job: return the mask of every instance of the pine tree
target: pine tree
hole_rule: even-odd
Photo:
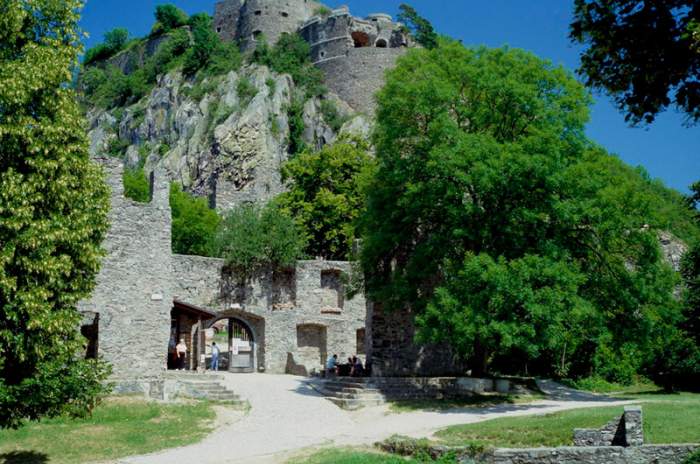
[[[102,252],[100,245],[107,231],[108,191],[98,167],[90,162],[84,120],[70,84],[81,48],[78,25],[81,0],[0,0],[0,163],[0,427],[19,427],[26,418],[32,420],[67,412],[80,415],[88,411],[102,390],[101,383],[107,373],[107,368],[102,362],[82,360],[85,340],[76,331],[81,318],[75,306],[93,290]]]

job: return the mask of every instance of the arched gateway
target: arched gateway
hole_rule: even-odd
[[[218,345],[220,352],[220,370],[236,373],[253,373],[257,364],[257,336],[252,325],[247,322],[242,315],[236,314],[216,313],[200,307],[177,300],[174,300],[171,315],[171,334],[168,353],[168,367],[172,369],[176,367],[175,356],[175,345],[180,340],[184,340],[187,347],[186,369],[191,370],[203,370],[211,366],[210,362],[213,342]]]

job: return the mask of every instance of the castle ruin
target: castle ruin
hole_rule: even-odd
[[[346,6],[332,10],[313,0],[223,0],[215,5],[214,28],[223,40],[240,42],[243,51],[253,50],[260,39],[274,45],[283,33],[298,33],[311,45],[311,59],[324,73],[326,86],[358,112],[369,114],[374,112],[374,95],[383,86],[385,72],[394,67],[397,59],[413,44],[404,27],[386,14],[373,14],[365,18],[354,17]]]

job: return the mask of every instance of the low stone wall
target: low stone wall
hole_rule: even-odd
[[[648,445],[637,447],[619,447],[615,446],[597,447],[570,447],[548,448],[518,449],[496,449],[477,460],[470,457],[463,457],[459,462],[463,463],[506,464],[642,464],[680,464],[693,452],[700,449],[700,445]]]
[[[641,407],[637,406],[626,407],[622,416],[610,422],[600,429],[574,429],[574,446],[639,446],[643,445],[643,423]]]

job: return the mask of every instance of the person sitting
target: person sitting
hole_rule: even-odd
[[[326,365],[326,373],[328,377],[333,376],[336,374],[337,368],[337,361],[338,357],[337,354],[335,354],[328,358]]]
[[[364,370],[362,362],[358,357],[353,357],[353,376],[356,377],[363,377],[364,375]]]

